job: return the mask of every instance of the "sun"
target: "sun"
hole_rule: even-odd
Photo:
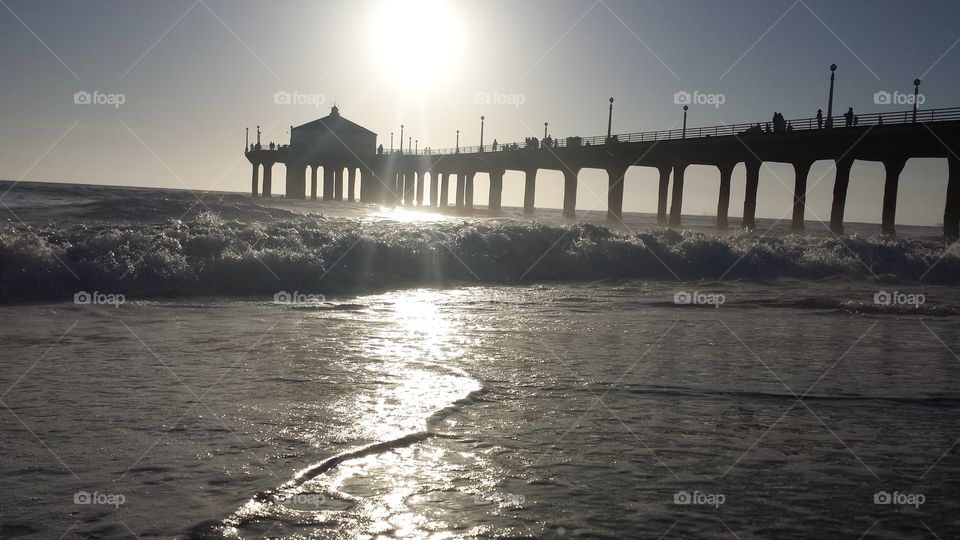
[[[388,82],[401,88],[429,87],[455,78],[464,60],[466,36],[464,26],[452,0],[384,0],[376,10],[369,31],[368,43],[373,62],[381,76]]]

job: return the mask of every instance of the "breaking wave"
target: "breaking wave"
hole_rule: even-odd
[[[271,295],[282,289],[332,295],[420,286],[477,283],[511,284],[563,280],[630,278],[665,280],[751,280],[844,278],[960,286],[960,245],[931,240],[901,240],[878,237],[829,238],[797,235],[767,237],[743,231],[719,236],[690,231],[650,230],[631,235],[595,225],[552,226],[534,223],[482,221],[427,223],[405,223],[295,216],[267,222],[227,220],[214,213],[202,213],[188,220],[172,220],[158,224],[7,226],[0,228],[0,301],[8,303],[44,299],[69,299],[79,290],[119,293],[132,298],[217,295]]]

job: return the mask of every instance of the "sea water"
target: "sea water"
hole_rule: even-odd
[[[811,223],[808,234],[792,235],[783,225],[760,219],[758,231],[713,231],[707,218],[685,217],[691,228],[675,232],[658,227],[654,215],[627,215],[622,226],[610,228],[591,213],[572,223],[547,210],[530,222],[511,209],[502,215],[457,216],[356,204],[255,200],[246,196],[107,187],[7,183],[6,224],[0,231],[0,322],[0,537],[356,538],[361,537],[666,538],[953,537],[959,533],[960,429],[958,247],[938,239],[935,228],[901,227],[899,239],[880,238],[872,225],[852,225],[841,239]]]

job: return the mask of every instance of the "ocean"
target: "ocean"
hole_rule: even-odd
[[[759,219],[757,231],[715,231],[710,217],[686,216],[684,230],[663,229],[650,214],[626,214],[622,225],[608,227],[602,213],[584,213],[574,223],[547,209],[528,221],[517,209],[463,216],[351,203],[252,199],[249,195],[80,185],[2,182],[0,249],[0,538],[295,538],[948,538],[960,535],[960,378],[960,244],[944,243],[937,228],[899,226],[897,239],[881,237],[876,224],[847,224],[847,235],[837,239],[819,222],[794,235],[786,222]]]

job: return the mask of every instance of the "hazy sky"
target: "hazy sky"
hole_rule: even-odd
[[[955,0],[661,0],[440,1],[318,0],[0,0],[0,42],[4,75],[0,80],[0,178],[241,191],[249,190],[250,165],[242,157],[245,127],[264,126],[266,141],[288,142],[289,127],[326,115],[335,101],[344,116],[377,132],[385,147],[402,122],[421,147],[453,147],[457,128],[463,145],[479,144],[479,116],[486,115],[486,140],[513,141],[541,134],[546,120],[554,137],[605,134],[609,96],[615,96],[614,133],[676,128],[682,113],[672,97],[677,90],[723,95],[723,104],[691,106],[689,126],[766,121],[778,110],[788,118],[809,117],[826,106],[830,62],[839,64],[835,110],[866,112],[909,109],[909,105],[875,105],[877,91],[912,93],[912,79],[922,77],[923,108],[960,107],[960,3]],[[898,223],[933,224],[942,220],[947,165],[939,160],[911,160],[901,180]],[[883,166],[859,161],[854,167],[846,213],[848,221],[880,221]],[[792,168],[773,164],[762,171],[757,215],[778,218],[790,211]],[[715,169],[694,166],[687,173],[684,213],[715,214],[719,175]],[[656,211],[656,170],[633,168],[627,175],[625,211]],[[823,161],[812,170],[807,219],[828,218],[833,174]],[[606,174],[598,171],[582,171],[577,207],[605,210]],[[562,174],[541,171],[536,206],[561,206]],[[522,177],[507,174],[503,204],[522,205]],[[742,165],[735,173],[730,215],[741,215],[744,177]],[[87,91],[103,104],[75,104],[75,92]],[[275,93],[288,92],[303,104],[277,104]],[[486,179],[479,175],[476,201],[486,203]]]

